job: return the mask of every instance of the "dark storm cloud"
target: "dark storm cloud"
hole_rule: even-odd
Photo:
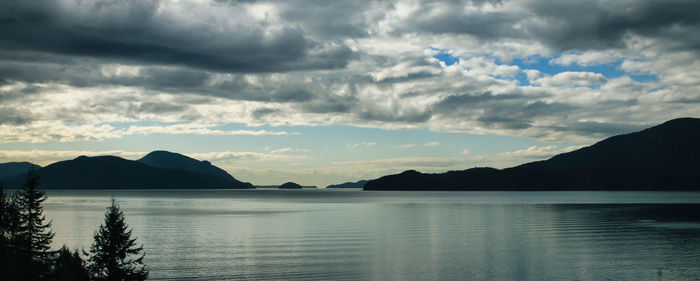
[[[264,23],[242,22],[230,27],[218,25],[214,22],[199,21],[197,25],[186,25],[156,13],[161,2],[155,1],[96,1],[91,6],[86,3],[84,11],[76,12],[51,1],[41,5],[31,1],[10,1],[0,5],[0,48],[7,50],[27,50],[72,56],[85,56],[105,59],[118,62],[177,65],[222,72],[260,72],[339,68],[346,66],[353,53],[348,47],[336,44],[327,44],[310,40],[300,28],[292,26],[273,26]]]
[[[656,1],[652,0],[627,2],[628,1],[563,1],[550,0],[546,1],[533,1],[529,7],[534,15],[545,21],[543,25],[530,24],[528,31],[548,44],[558,50],[596,48],[622,47],[624,36],[628,34],[635,34],[663,40],[675,47],[699,49],[700,45],[700,2],[692,0],[686,1]]]
[[[663,40],[673,48],[700,48],[700,1],[689,0],[671,1],[584,1],[534,0],[515,2],[520,4],[521,9],[487,11],[470,9],[469,1],[453,1],[449,3],[427,1],[396,29],[398,33],[423,32],[442,34],[468,34],[483,40],[517,39],[538,41],[557,51],[576,49],[581,50],[623,47],[623,40],[627,34],[635,34]],[[504,7],[503,3],[491,3],[497,7]],[[507,5],[513,1],[502,1]],[[476,3],[477,7],[485,3]]]
[[[157,1],[88,1],[71,6],[55,1],[4,1],[0,6],[0,48],[4,51],[32,50],[37,52],[70,56],[100,58],[111,62],[143,64],[177,65],[217,72],[280,72],[315,69],[334,69],[346,67],[357,55],[341,40],[371,36],[369,32],[396,4],[391,1],[348,1],[334,2],[309,0],[301,1],[262,2],[276,5],[282,22],[274,23],[270,20],[254,20],[247,15],[243,5],[257,1],[221,1],[219,9],[228,8],[235,23],[226,22],[216,17],[204,18],[216,13],[217,5],[190,17],[205,17],[190,22],[166,15],[164,7],[173,3]],[[625,34],[637,34],[663,40],[672,48],[700,48],[700,1],[637,1],[624,3],[617,1],[518,1],[519,9],[497,9],[512,3],[505,1],[424,1],[415,12],[393,27],[396,36],[406,33],[469,34],[484,40],[518,39],[539,41],[556,50],[620,47]],[[430,77],[430,73],[416,73],[406,79]],[[496,9],[479,10],[483,5],[493,5]],[[191,9],[207,8],[200,5]]]

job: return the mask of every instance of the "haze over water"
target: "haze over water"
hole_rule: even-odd
[[[689,280],[700,275],[700,193],[686,192],[362,192],[355,190],[308,190],[294,191],[264,190],[68,191],[50,190],[45,205],[45,215],[54,221],[55,247],[65,244],[72,248],[89,247],[93,233],[100,224],[111,196],[116,198],[139,242],[144,244],[151,280],[487,280]]]

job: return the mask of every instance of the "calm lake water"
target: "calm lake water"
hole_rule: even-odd
[[[45,207],[46,218],[53,219],[54,243],[56,247],[65,244],[72,248],[89,248],[93,233],[101,223],[111,195],[118,201],[135,236],[144,244],[151,280],[529,280],[697,280],[700,276],[700,193],[686,192],[392,192],[345,190],[163,190],[133,191],[49,191]]]

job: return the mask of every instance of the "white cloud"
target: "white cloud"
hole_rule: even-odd
[[[607,80],[605,76],[599,73],[589,72],[581,72],[568,71],[564,72],[558,73],[552,76],[548,76],[544,77],[534,80],[534,83],[541,85],[545,87],[556,87],[560,86],[569,87],[575,87],[599,85],[603,83]]]
[[[556,64],[565,66],[569,66],[575,64],[581,66],[591,66],[610,63],[620,60],[623,56],[612,51],[586,51],[588,52],[579,53],[575,52],[562,54],[560,57],[550,60],[550,64]]]
[[[369,148],[374,146],[378,143],[374,142],[359,142],[361,143],[348,144],[347,147],[352,149],[363,148]]]
[[[430,142],[422,144],[422,146],[426,147],[435,146],[439,146],[440,144],[440,142]]]
[[[469,161],[463,158],[441,157],[407,157],[403,158],[392,158],[358,161],[344,161],[332,162],[331,165],[342,167],[352,167],[356,169],[367,170],[377,170],[375,169],[386,170],[388,169],[393,170],[419,169],[428,170],[441,170],[457,168],[463,168],[469,164]]]
[[[395,78],[406,78],[412,75],[423,74],[435,75],[440,73],[442,71],[440,69],[433,66],[417,65],[413,65],[408,62],[403,62],[387,68],[371,72],[370,75],[374,81],[380,82],[388,79]]]
[[[393,146],[390,148],[397,149],[404,149],[411,148],[416,146],[416,144],[406,144],[402,145]]]
[[[251,152],[235,152],[231,151],[213,152],[191,153],[186,153],[187,156],[201,160],[208,160],[215,164],[228,165],[234,164],[238,165],[247,162],[265,162],[288,161],[299,161],[308,159],[308,156],[304,155],[296,155],[281,153],[286,151],[276,151],[267,153]]]
[[[0,124],[0,142],[27,142],[36,143],[50,141],[69,142],[82,141],[86,140],[91,141],[97,141],[112,138],[117,138],[121,136],[120,132],[110,125],[102,124],[66,125],[58,121],[38,121],[29,124],[12,126],[13,125]]]
[[[278,149],[268,151],[273,154],[279,154],[293,151],[293,149],[289,147],[286,147]]]
[[[124,133],[124,135],[141,134],[141,135],[158,134],[177,134],[200,135],[252,135],[256,136],[265,135],[298,135],[298,132],[275,131],[259,130],[230,130],[210,129],[221,125],[218,124],[198,123],[184,123],[182,124],[145,126],[130,126]]]
[[[509,157],[519,160],[524,159],[543,159],[551,157],[557,154],[568,152],[584,147],[582,146],[572,146],[566,147],[561,149],[554,145],[548,145],[546,146],[531,146],[525,149],[500,153],[499,152],[498,156]]]
[[[195,135],[247,135],[256,136],[269,135],[273,136],[286,135],[296,135],[300,133],[296,132],[277,131],[259,130],[227,130],[211,129],[221,125],[215,124],[189,123],[166,125],[153,125],[149,126],[133,125],[125,129],[119,129],[109,124],[85,124],[67,125],[57,121],[38,121],[27,124],[13,125],[0,124],[0,143],[15,142],[25,142],[38,143],[52,141],[64,142],[87,141],[99,141],[107,139],[120,138],[124,136],[131,135],[168,134]]]

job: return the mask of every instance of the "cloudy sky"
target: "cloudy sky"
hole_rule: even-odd
[[[134,160],[155,149],[175,151],[215,163],[239,179],[257,184],[278,184],[288,180],[322,186],[333,183],[371,178],[408,169],[434,172],[482,166],[505,167],[571,150],[612,135],[631,132],[681,116],[700,117],[700,1],[559,1],[537,0],[511,1],[251,1],[215,0],[144,1],[56,0],[34,1],[6,0],[0,2],[0,162],[29,161],[42,165],[83,155],[111,154]]]

